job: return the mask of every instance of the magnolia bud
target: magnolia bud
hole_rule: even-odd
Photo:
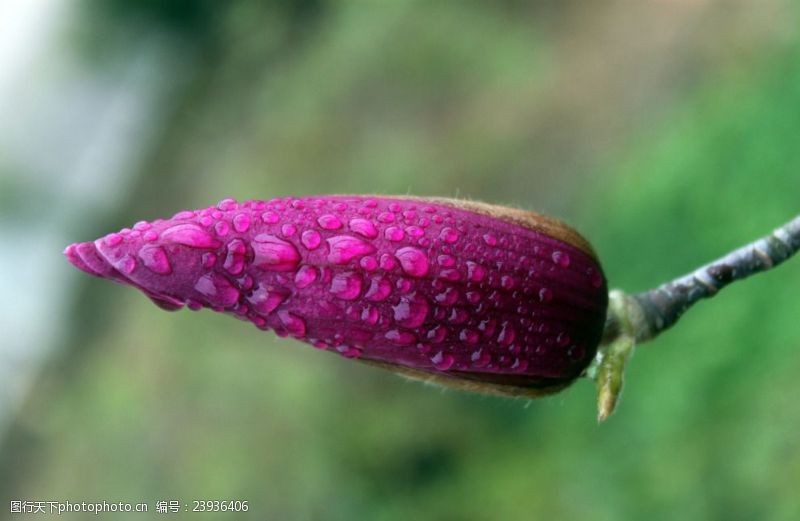
[[[170,219],[144,222],[92,242],[72,244],[64,254],[77,267],[93,275],[136,287],[165,309],[208,308],[233,315],[283,336],[292,336],[320,348],[387,368],[401,374],[450,386],[506,395],[536,396],[561,389],[582,373],[595,355],[606,317],[607,291],[604,275],[589,242],[563,223],[535,213],[466,201],[401,197],[322,196],[244,202],[225,200],[212,208],[180,212]]]

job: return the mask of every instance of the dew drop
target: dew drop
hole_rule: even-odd
[[[214,226],[215,233],[220,237],[226,236],[229,232],[230,228],[227,222],[223,221],[218,221]]]
[[[378,260],[373,256],[366,256],[361,258],[359,264],[365,271],[370,272],[376,271],[379,265]]]
[[[133,257],[129,255],[125,255],[118,261],[113,265],[117,270],[127,275],[129,275],[135,270],[136,266],[136,261]]]
[[[149,230],[152,226],[151,224],[145,221],[138,221],[138,222],[134,224],[134,230],[142,231],[143,232]]]
[[[246,253],[246,244],[240,239],[234,239],[228,243],[227,248],[226,257],[223,266],[224,269],[233,275],[238,275],[244,270]]]
[[[283,325],[291,336],[298,338],[303,338],[306,333],[306,324],[304,320],[296,315],[286,310],[278,311],[278,316],[282,325]]]
[[[302,233],[301,237],[301,241],[304,246],[309,250],[313,250],[320,246],[322,240],[321,236],[317,231],[313,230],[307,230]]]
[[[507,346],[513,343],[516,335],[515,331],[509,322],[504,322],[501,326],[501,330],[498,336],[498,343]]]
[[[436,369],[440,371],[448,371],[453,365],[456,359],[450,354],[444,353],[443,351],[439,351],[430,359]]]
[[[548,288],[544,287],[539,290],[538,297],[539,295],[539,301],[543,303],[547,303],[551,301],[553,297],[553,291]]]
[[[318,224],[324,229],[329,230],[336,230],[342,228],[342,223],[340,219],[334,215],[330,214],[326,214],[321,216],[317,220]]]
[[[478,328],[485,336],[490,337],[493,335],[496,329],[496,320],[491,318],[485,319],[479,323]]]
[[[469,319],[469,315],[468,311],[462,308],[453,308],[448,319],[449,322],[453,324],[461,324],[465,323]]]
[[[280,215],[272,211],[267,211],[269,212],[264,212],[261,216],[262,221],[266,224],[274,224],[280,221]]]
[[[354,300],[360,296],[362,288],[362,280],[359,274],[352,272],[343,272],[334,276],[331,282],[330,292],[337,297],[343,300]]]
[[[389,254],[382,254],[380,258],[380,268],[386,271],[390,271],[394,270],[397,266],[397,261],[395,257]]]
[[[377,220],[382,223],[391,223],[395,222],[395,215],[389,212],[382,212],[377,216]]]
[[[400,228],[395,226],[391,226],[386,229],[384,233],[385,238],[390,241],[397,242],[402,241],[405,236],[405,232]]]
[[[369,220],[361,218],[354,218],[349,221],[349,227],[353,232],[370,239],[374,239],[378,236],[378,232],[374,224]]]
[[[486,276],[486,270],[483,266],[471,261],[467,261],[467,271],[468,279],[473,282],[479,282],[483,281]]]
[[[290,291],[284,288],[260,285],[246,298],[253,307],[256,312],[262,315],[267,315],[271,313],[290,296]]]
[[[371,279],[370,286],[365,295],[365,299],[375,302],[379,302],[385,300],[392,292],[392,282],[384,277],[379,276]]]
[[[426,335],[427,340],[433,343],[440,343],[446,338],[447,332],[447,328],[443,325],[437,325],[437,326],[429,330]]]
[[[375,248],[373,245],[353,236],[339,235],[327,239],[329,247],[328,261],[337,264],[345,264],[354,258],[375,253]]]
[[[483,235],[483,240],[487,245],[491,246],[495,246],[497,243],[497,238],[493,235],[489,233]]]
[[[172,218],[174,220],[185,220],[194,217],[194,213],[192,211],[184,210],[175,214]]]
[[[488,366],[491,362],[491,356],[487,348],[481,348],[473,351],[470,357],[473,366],[477,368],[482,368]]]
[[[412,247],[405,247],[397,250],[396,255],[403,270],[409,275],[413,277],[424,277],[428,272],[429,266],[427,256],[419,249]]]
[[[503,289],[509,290],[513,289],[516,285],[516,281],[515,280],[512,276],[508,275],[505,275],[501,277],[501,279],[500,284]]]
[[[225,277],[215,273],[212,273],[201,276],[195,284],[194,289],[204,296],[210,305],[215,306],[219,306],[225,308],[230,307],[237,303],[240,293]]]
[[[263,270],[276,271],[293,271],[297,266],[300,260],[299,253],[293,244],[268,234],[258,234],[251,243],[254,253],[253,265]]]
[[[456,259],[450,255],[443,254],[437,257],[437,262],[440,266],[445,267],[452,267],[456,264]]]
[[[440,270],[439,277],[446,280],[454,282],[461,280],[461,274],[458,270],[451,268]]]
[[[394,313],[393,318],[400,326],[408,328],[416,328],[423,324],[429,312],[429,306],[428,302],[423,296],[416,293],[412,293],[401,298],[398,304],[392,307]]]
[[[244,213],[240,213],[233,217],[233,223],[235,231],[241,233],[245,232],[249,229],[250,223],[250,216]]]
[[[373,306],[365,306],[361,313],[360,317],[362,321],[369,325],[376,325],[380,317],[379,312],[377,308]]]
[[[291,237],[296,233],[297,229],[295,225],[289,223],[285,224],[281,227],[281,234],[285,237]]]
[[[437,303],[448,306],[453,304],[457,301],[459,296],[458,292],[455,288],[449,287],[442,292],[437,294],[434,298]]]
[[[217,255],[211,252],[207,252],[203,254],[201,260],[202,266],[207,269],[212,268],[215,264],[217,260]]]
[[[441,231],[439,236],[445,243],[452,244],[458,240],[459,236],[458,232],[454,229],[450,227],[444,227]]]
[[[459,339],[462,341],[472,345],[477,344],[480,338],[480,334],[476,331],[471,329],[464,329],[460,332]]]
[[[138,256],[142,261],[144,266],[154,273],[165,275],[171,273],[172,269],[169,260],[165,251],[161,246],[145,246],[138,251]]]
[[[109,247],[113,247],[118,245],[123,242],[123,236],[117,233],[111,233],[106,236],[103,240],[104,244]]]
[[[552,254],[551,258],[554,263],[563,268],[567,268],[570,264],[571,260],[567,253],[556,250]]]
[[[409,345],[416,342],[416,337],[413,333],[404,331],[396,330],[390,330],[385,334],[385,338],[391,342],[400,345]]]
[[[221,244],[209,233],[197,225],[188,223],[173,226],[164,231],[162,235],[162,240],[196,248],[217,248]]]
[[[511,370],[518,373],[524,373],[527,369],[529,364],[527,360],[519,358],[515,358],[513,363],[510,367]]]
[[[401,212],[402,208],[399,203],[393,202],[389,204],[388,209],[392,212],[396,213]]]
[[[472,304],[476,304],[480,302],[482,297],[481,293],[478,291],[469,291],[465,293],[465,297],[467,301],[468,302]]]
[[[295,283],[298,289],[302,289],[307,287],[316,281],[318,276],[318,272],[316,268],[309,265],[305,265],[300,267],[295,276]]]
[[[405,231],[410,237],[415,238],[419,238],[423,236],[425,231],[421,228],[417,226],[409,226],[407,227],[406,227]]]
[[[222,200],[217,204],[217,208],[222,211],[227,211],[235,209],[237,207],[237,203],[235,199],[227,198]]]

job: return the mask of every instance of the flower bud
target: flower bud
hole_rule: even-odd
[[[591,246],[576,232],[561,222],[535,213],[466,201],[404,197],[323,196],[243,202],[226,199],[213,208],[180,212],[170,219],[144,222],[92,242],[73,244],[64,251],[70,262],[87,273],[138,288],[162,308],[173,310],[186,306],[194,310],[208,308],[252,322],[260,328],[302,340],[318,348],[380,366],[413,378],[496,394],[535,396],[561,389],[582,373],[592,359],[601,337],[607,308],[606,280]]]

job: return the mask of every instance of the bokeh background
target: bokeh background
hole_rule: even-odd
[[[201,514],[204,519],[356,520],[563,520],[800,520],[800,260],[735,286],[689,313],[676,329],[636,352],[619,411],[607,424],[595,424],[593,385],[583,380],[556,397],[532,402],[478,396],[428,387],[263,332],[221,314],[160,311],[138,292],[85,276],[60,257],[64,245],[231,196],[241,199],[321,193],[380,193],[467,197],[543,211],[565,218],[594,242],[613,286],[639,291],[681,273],[762,234],[800,212],[800,6],[791,0],[391,2],[212,0],[6,0],[0,4],[0,346],[0,518],[9,514],[9,499],[149,502],[161,500],[234,499],[250,501],[248,514]],[[149,518],[132,514],[104,518]]]

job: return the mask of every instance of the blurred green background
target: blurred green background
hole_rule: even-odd
[[[4,321],[3,343],[41,337],[30,348],[2,351],[5,374],[22,374],[21,357],[34,348],[42,353],[14,394],[3,376],[6,417],[0,435],[0,509],[6,513],[10,499],[149,502],[160,500],[248,499],[248,514],[199,514],[205,519],[365,520],[562,520],[800,520],[800,260],[735,286],[689,313],[673,331],[640,349],[632,361],[619,411],[603,426],[595,423],[593,385],[582,380],[560,395],[534,402],[485,397],[428,387],[268,334],[219,314],[160,311],[138,292],[84,276],[59,257],[65,244],[230,196],[242,199],[320,193],[381,193],[469,197],[557,214],[581,230],[597,248],[612,285],[634,291],[653,286],[763,234],[800,211],[800,5],[790,0],[635,2],[334,2],[64,0],[53,13],[55,38],[30,70],[11,76],[0,143],[0,200],[6,256],[21,251],[24,238],[49,245],[22,259],[4,258],[5,316],[30,300],[17,319]],[[42,258],[42,269],[18,270]],[[131,513],[105,519],[149,518]]]

